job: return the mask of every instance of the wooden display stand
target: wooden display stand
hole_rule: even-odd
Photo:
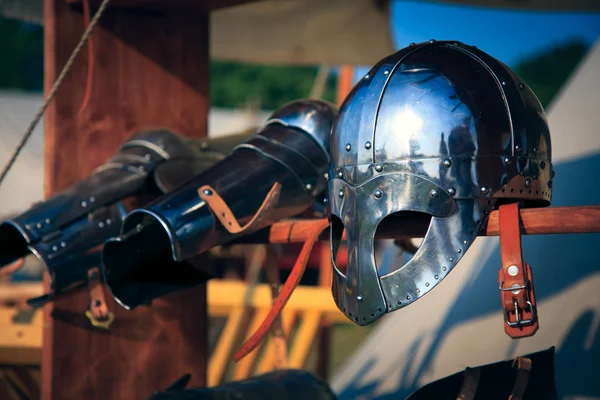
[[[206,135],[209,104],[209,11],[246,2],[242,0],[182,1],[133,1],[117,0],[107,10],[92,33],[94,57],[89,102],[82,112],[78,111],[84,99],[89,71],[86,50],[78,57],[45,115],[45,195],[49,196],[80,180],[113,154],[121,142],[138,129],[161,126],[189,136],[202,137]],[[156,301],[151,309],[143,307],[128,313],[109,298],[108,306],[115,314],[115,321],[110,330],[94,329],[81,317],[90,300],[84,291],[47,305],[44,312],[41,397],[46,400],[142,399],[170,385],[184,374],[192,373],[191,386],[203,386],[206,382],[207,354],[207,326],[206,285],[201,285],[190,290],[166,296]],[[45,90],[46,96],[86,28],[80,1],[44,0]],[[92,15],[99,2],[91,1]]]

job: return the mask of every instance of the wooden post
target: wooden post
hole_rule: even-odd
[[[93,34],[94,64],[89,104],[82,112],[78,112],[84,98],[88,68],[87,50],[82,52],[45,115],[45,194],[49,196],[84,177],[113,154],[121,142],[138,129],[162,126],[190,136],[201,137],[206,135],[209,98],[208,10],[143,10],[138,2],[132,8],[108,8]],[[184,374],[192,374],[190,386],[205,386],[207,359],[207,320],[206,287],[201,286],[156,300],[151,308],[143,307],[128,313],[109,298],[109,307],[115,314],[115,321],[109,330],[93,329],[84,315],[89,300],[86,292],[72,295],[45,308],[42,362],[42,399],[57,399],[142,399],[168,386]],[[70,5],[64,0],[44,0],[45,36],[45,90],[47,94],[85,29],[81,7]]]

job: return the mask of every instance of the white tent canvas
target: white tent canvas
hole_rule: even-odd
[[[483,365],[546,349],[552,346],[556,347],[556,375],[559,398],[600,399],[600,381],[596,377],[600,359],[600,262],[597,252],[600,242],[600,234],[523,236],[524,257],[533,269],[540,322],[540,328],[534,337],[513,341],[504,332],[497,278],[500,263],[499,238],[478,238],[460,263],[440,285],[417,302],[385,317],[374,331],[333,378],[332,385],[340,400],[355,399],[402,399],[426,384],[463,370],[468,366]],[[600,171],[600,115],[598,108],[600,101],[600,41],[598,41],[565,86],[548,111],[552,140],[552,151],[556,174],[553,189],[552,206],[572,206],[600,204],[600,190],[596,185]]]

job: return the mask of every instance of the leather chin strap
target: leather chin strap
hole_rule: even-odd
[[[94,267],[89,270],[87,275],[88,281],[88,288],[90,296],[90,302],[88,310],[86,310],[85,314],[92,326],[105,329],[108,329],[114,320],[114,314],[109,311],[102,287],[102,284],[100,280],[100,272],[98,267]]]
[[[302,249],[291,272],[277,297],[271,310],[261,325],[253,335],[244,343],[240,349],[234,356],[234,360],[238,362],[243,358],[250,353],[263,341],[289,299],[292,293],[299,283],[303,275],[312,250],[321,232],[329,227],[329,220],[323,219],[314,225],[308,234],[308,239],[303,245]]]
[[[251,232],[257,228],[268,216],[270,212],[275,206],[278,203],[282,185],[278,182],[273,185],[260,207],[250,221],[245,225],[241,227],[233,213],[226,203],[216,191],[209,185],[204,185],[198,189],[198,193],[201,199],[205,201],[226,230],[232,234],[242,233],[247,231]]]
[[[528,337],[534,335],[539,327],[537,316],[532,274],[531,267],[523,261],[522,252],[518,202],[499,206],[500,240],[500,245],[502,265],[498,275],[502,305],[505,319],[505,332],[513,339]]]
[[[284,333],[281,315],[278,315],[276,319],[274,320],[272,328],[272,342],[274,358],[274,365],[275,369],[287,369],[288,365],[287,354],[287,350],[286,333]],[[271,287],[272,297],[274,305],[280,291],[279,269],[277,267],[277,260],[275,252],[272,245],[267,247],[266,261],[267,279]]]

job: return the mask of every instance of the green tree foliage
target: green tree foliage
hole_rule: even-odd
[[[530,56],[518,63],[515,68],[515,72],[530,86],[544,107],[547,107],[558,93],[562,86],[574,71],[588,50],[589,46],[585,42],[578,40],[569,40],[537,53]]]
[[[305,66],[272,66],[216,61],[212,61],[211,66],[211,104],[217,107],[233,108],[242,107],[249,101],[259,101],[262,109],[276,109],[287,102],[302,98],[309,97],[319,67]],[[330,74],[323,98],[330,101],[335,101],[336,77]]]
[[[43,37],[41,28],[22,23],[18,21],[0,18],[0,88],[19,89],[23,90],[36,91],[42,90],[43,82]]]

